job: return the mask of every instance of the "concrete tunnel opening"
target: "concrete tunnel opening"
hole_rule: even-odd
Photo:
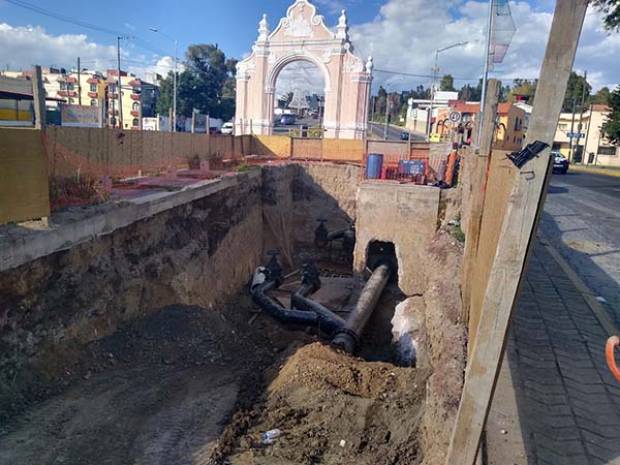
[[[426,398],[439,399],[451,392],[427,383],[445,362],[437,353],[451,346],[449,339],[460,330],[442,316],[449,310],[431,294],[426,295],[427,285],[457,271],[435,264],[434,269],[421,269],[418,263],[459,253],[442,237],[435,253],[427,247],[436,235],[439,190],[423,186],[369,185],[362,182],[358,166],[299,163],[253,169],[213,193],[119,229],[111,234],[37,261],[38,274],[28,274],[31,268],[3,273],[3,288],[14,302],[35,301],[41,310],[35,315],[9,316],[13,339],[5,338],[4,366],[11,366],[11,377],[36,380],[28,393],[0,389],[0,418],[8,420],[36,407],[41,399],[54,402],[54,416],[84,415],[94,399],[113,397],[114,410],[97,417],[100,432],[90,439],[102,441],[97,454],[106,457],[107,437],[114,438],[111,425],[122,425],[124,437],[136,437],[135,424],[149,425],[135,444],[109,440],[112,465],[119,465],[147,440],[156,442],[144,451],[165,449],[169,463],[176,463],[181,449],[165,441],[168,427],[187,432],[186,444],[202,458],[217,464],[270,463],[272,451],[259,439],[264,432],[280,430],[277,455],[287,463],[343,463],[341,453],[353,450],[359,464],[388,465],[399,459],[414,463],[436,438],[422,430],[422,421],[441,428],[444,402],[434,402],[425,408]],[[257,266],[268,269],[275,258],[279,267],[271,266],[279,284],[263,291],[274,312],[285,312],[294,324],[282,324],[255,301],[245,285],[252,274],[257,282],[269,280],[256,274]],[[4,452],[13,464],[25,463],[19,458],[57,447],[44,423],[23,433],[35,443],[28,452],[16,441]],[[393,226],[403,220],[387,210],[391,222],[376,216],[393,205],[368,201],[395,193],[408,197],[407,220],[418,242],[404,240],[402,231]],[[65,439],[56,445],[67,450],[69,465],[98,458],[89,456],[89,433],[72,442]],[[361,314],[362,327],[346,326],[378,269],[385,265],[389,268],[375,278],[381,290],[371,292],[367,299],[374,311]],[[59,407],[65,394],[81,399],[78,406]],[[417,364],[411,362],[411,344],[403,350],[403,341],[416,342]],[[182,403],[173,416],[167,409],[172,401]],[[26,343],[31,363],[19,355]],[[37,346],[50,333],[58,340]],[[122,415],[130,414],[140,422],[126,422]],[[62,322],[52,316],[62,311],[66,316]],[[20,348],[8,346],[23,336]]]

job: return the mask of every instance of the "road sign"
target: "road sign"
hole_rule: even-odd
[[[572,132],[567,132],[567,136],[568,138],[577,139],[584,138],[586,134],[582,133]]]
[[[461,121],[462,117],[461,113],[454,111],[452,112],[451,112],[449,116],[449,120],[453,123],[458,123]]]

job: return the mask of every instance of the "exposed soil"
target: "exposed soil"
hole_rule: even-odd
[[[265,317],[257,318],[250,327],[248,323],[254,309],[248,297],[242,296],[220,312],[194,307],[173,306],[165,308],[120,329],[114,334],[88,346],[79,358],[67,357],[64,378],[50,381],[49,389],[57,392],[59,384],[65,386],[60,393],[33,407],[7,425],[0,425],[0,464],[65,464],[70,465],[100,464],[121,465],[131,464],[166,465],[205,463],[216,440],[235,407],[238,397],[249,398],[262,386],[262,373],[294,339],[313,340],[303,334],[285,332]]]
[[[413,369],[398,368],[388,363],[363,361],[338,352],[320,342],[291,350],[291,354],[284,366],[273,374],[273,379],[262,399],[250,410],[238,413],[220,443],[221,457],[217,463],[228,463],[232,465],[274,465],[349,464],[390,465],[398,463],[414,464],[418,460],[417,434],[424,391],[424,375]],[[261,433],[276,429],[283,433],[270,446],[261,442]]]
[[[39,387],[45,400],[30,407],[25,414],[0,427],[0,462],[13,465],[156,464],[340,464],[353,463],[386,465],[399,462],[414,463],[418,454],[416,438],[424,392],[424,375],[412,369],[398,368],[389,363],[364,361],[332,350],[304,332],[288,331],[264,315],[259,315],[248,297],[243,295],[221,309],[179,306],[166,307],[120,328],[116,333],[86,346],[81,353],[50,354],[49,361],[62,366],[63,376]],[[348,299],[356,290],[351,278],[327,278],[318,300],[335,305]],[[388,358],[389,329],[381,322],[389,317],[389,312],[372,320],[366,350]],[[284,432],[271,447],[260,444],[260,433],[276,428]],[[385,304],[393,305],[394,293],[385,292]]]

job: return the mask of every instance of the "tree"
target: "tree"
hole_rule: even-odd
[[[587,81],[585,77],[580,75],[573,71],[570,76],[569,79],[562,109],[563,112],[573,112],[573,108],[578,112],[585,111],[587,107],[592,89],[591,85]],[[583,99],[585,95],[585,101]],[[582,105],[582,99],[584,104]]]
[[[603,133],[610,142],[615,145],[620,145],[620,85],[609,95],[609,104],[611,111],[606,120],[602,126]]]
[[[235,74],[237,61],[233,59],[226,59],[225,55],[216,45],[208,44],[199,44],[189,46],[186,55],[185,70],[178,75],[177,104],[177,115],[191,116],[194,109],[215,118],[230,119],[234,116],[235,108]],[[174,74],[172,72],[160,83],[160,97],[157,108],[159,113],[167,114],[172,105],[173,81]]]
[[[463,86],[459,92],[459,99],[466,101],[474,101],[478,102],[481,100],[482,88],[482,81],[480,78],[478,85],[474,87],[469,84]]]
[[[527,79],[515,79],[513,82],[513,86],[508,96],[508,101],[512,102],[519,101],[523,101],[529,104],[533,104],[533,102],[536,91],[538,80],[533,80],[531,81]]]
[[[593,4],[597,6],[601,10],[605,16],[604,20],[605,28],[611,31],[620,31],[620,0],[593,0]]]
[[[454,79],[452,75],[448,74],[442,77],[440,83],[440,90],[443,91],[455,91],[454,84]]]
[[[593,97],[592,95],[591,102],[593,104],[603,104],[608,105],[610,100],[611,92],[609,88],[607,87],[602,87]]]

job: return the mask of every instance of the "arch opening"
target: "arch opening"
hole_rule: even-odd
[[[272,120],[272,129],[274,134],[319,138],[323,136],[325,108],[325,96],[328,83],[326,73],[313,61],[306,59],[294,59],[283,64],[274,70],[273,80],[274,84],[274,104]]]

